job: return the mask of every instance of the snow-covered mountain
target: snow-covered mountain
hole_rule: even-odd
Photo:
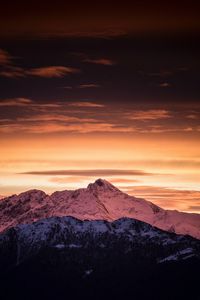
[[[141,221],[127,218],[123,218],[112,222],[100,220],[83,221],[70,217],[52,217],[29,224],[22,224],[9,229],[0,235],[0,287],[2,299],[37,299],[99,299],[147,299],[170,299],[171,294],[176,299],[192,299],[198,289],[198,278],[200,263],[200,241],[191,237],[163,231]]]
[[[196,238],[200,239],[200,214],[192,214],[175,211],[165,210],[146,200],[127,195],[105,180],[99,179],[93,183],[89,184],[87,188],[70,191],[64,191],[56,192],[51,195],[47,195],[43,191],[35,190],[31,190],[20,194],[5,198],[0,203],[0,230],[1,232],[11,227],[15,227],[19,224],[28,224],[46,218],[55,217],[72,216],[81,220],[102,220],[113,221],[124,217],[136,219],[150,224],[163,230],[185,235],[190,235]]]
[[[112,250],[121,253],[135,255],[135,258],[140,259],[149,260],[155,263],[161,263],[171,261],[183,260],[194,257],[200,259],[200,241],[187,236],[179,235],[161,230],[141,221],[128,218],[122,218],[112,222],[105,221],[101,220],[85,221],[78,220],[73,217],[54,217],[46,219],[40,220],[31,224],[22,224],[8,230],[0,235],[0,263],[1,271],[7,260],[6,270],[19,265],[25,261],[32,258],[45,249],[45,251],[52,248],[58,251],[68,252],[74,249],[84,253],[87,250],[93,257],[96,261],[99,251],[108,252]],[[92,264],[87,267],[93,268]]]

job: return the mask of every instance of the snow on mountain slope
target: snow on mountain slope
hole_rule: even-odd
[[[11,295],[9,299],[17,298],[22,299],[38,299],[92,299],[148,299],[171,299],[171,294],[174,299],[194,299],[199,290],[191,296],[191,292],[198,283],[198,278],[200,262],[200,241],[191,237],[179,235],[160,230],[148,224],[134,219],[124,218],[111,222],[101,220],[83,221],[70,217],[52,217],[29,224],[21,224],[0,234],[0,278],[2,299],[8,299],[8,294]],[[185,286],[187,287],[190,282],[187,297],[176,297]],[[170,288],[168,297],[163,297]],[[144,289],[145,296],[140,295]],[[79,294],[74,294],[76,290]]]
[[[150,258],[160,263],[171,260],[181,260],[191,256],[199,257],[200,241],[193,239],[193,238],[166,232],[158,229],[146,223],[137,220],[126,218],[122,218],[112,222],[105,221],[101,220],[85,221],[78,220],[73,217],[53,217],[46,219],[40,220],[31,224],[22,224],[10,229],[0,235],[0,257],[4,263],[5,256],[11,256],[15,260],[14,265],[18,265],[25,260],[36,255],[41,249],[52,248],[59,250],[68,249],[87,249],[95,254],[98,249],[103,248],[107,251],[113,250],[126,253],[134,251],[140,258],[141,254],[146,259]],[[155,251],[144,251],[144,249],[158,249]]]
[[[49,196],[43,192],[38,190],[34,190],[28,191],[19,195],[15,195],[4,199],[0,202],[0,231],[13,227],[19,224],[31,223],[38,220],[55,216],[72,216],[81,220],[106,220],[110,221],[125,217],[137,219],[143,221],[161,229],[174,232],[178,234],[190,235],[196,238],[200,239],[200,215],[184,213],[176,211],[165,210],[146,200],[127,195],[105,180],[99,179],[94,182],[96,183],[89,184],[87,188],[74,191],[66,191],[56,192]]]

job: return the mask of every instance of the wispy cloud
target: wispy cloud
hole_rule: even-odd
[[[163,88],[167,88],[171,87],[171,84],[168,82],[163,82],[159,84],[159,87]]]
[[[146,73],[146,75],[154,77],[159,77],[164,78],[172,76],[174,74],[175,70],[160,70],[157,72]]]
[[[153,110],[145,110],[137,111],[130,113],[127,114],[128,118],[134,120],[146,121],[151,120],[164,119],[171,118],[172,116],[169,111],[165,110],[155,109],[151,109]]]
[[[25,71],[25,75],[26,74],[34,76],[49,78],[58,77],[62,77],[68,74],[80,73],[79,72],[81,71],[78,69],[70,67],[58,66],[49,66],[47,67],[35,68]]]
[[[10,107],[10,109],[15,108],[15,106],[19,106],[28,108],[37,110],[39,111],[41,109],[48,109],[52,108],[53,109],[57,108],[58,109],[63,107],[63,104],[59,102],[51,103],[42,103],[36,102],[31,99],[20,97],[19,98],[1,99],[0,100],[0,106],[3,107]]]
[[[80,69],[75,68],[67,66],[62,66],[58,65],[40,67],[36,68],[25,68],[19,67],[14,64],[12,60],[12,56],[6,51],[2,49],[0,49],[0,67],[1,65],[0,75],[1,77],[14,78],[20,78],[30,76],[34,76],[46,78],[51,78],[55,77],[58,78],[66,76],[64,75],[79,73]]]
[[[110,182],[114,184],[119,184],[124,183],[122,184],[129,183],[127,184],[139,182],[139,180],[132,179],[120,178],[113,178],[115,179],[112,178],[108,180],[110,181]]]
[[[36,134],[43,134],[63,132],[67,131],[67,127],[61,124],[52,123],[36,124],[34,125],[30,124],[21,124],[15,123],[13,124],[5,124],[0,126],[0,133],[8,134],[21,132],[25,134],[26,133],[31,134],[29,133]]]
[[[19,132],[26,133],[39,134],[43,134],[63,132],[80,133],[84,134],[88,133],[92,133],[96,132],[97,133],[101,132],[108,133],[122,133],[131,132],[135,130],[133,128],[116,126],[115,124],[109,123],[86,123],[82,122],[82,124],[79,120],[79,124],[66,124],[55,122],[44,122],[40,121],[43,123],[35,124],[26,124],[28,123],[22,124],[18,123],[10,124],[4,124],[0,125],[0,133],[4,133],[5,134]]]
[[[6,66],[6,68],[4,68],[1,72],[0,70],[0,75],[1,77],[14,78],[21,78],[26,76],[25,70],[22,68],[17,67],[13,66]]]
[[[28,33],[20,32],[17,33],[17,36],[25,36],[30,38],[31,35],[34,38],[41,39],[52,38],[92,38],[97,39],[95,38],[104,39],[108,39],[116,37],[121,37],[125,36],[129,33],[126,29],[112,28],[107,28],[104,30],[100,27],[99,30],[91,30],[91,27],[87,30],[82,29],[80,30],[75,30],[77,29],[71,30],[66,30],[66,26],[64,29],[62,27],[59,31],[54,28],[54,27],[49,30],[43,29],[42,31],[37,28],[39,26],[35,26],[35,28],[31,29]],[[16,34],[15,30],[8,32],[7,30],[6,34],[7,36],[12,37],[16,35]],[[2,36],[2,32],[0,32],[1,37]],[[5,31],[3,35],[5,38]],[[27,22],[26,24],[23,26],[27,26]]]
[[[157,77],[159,78],[160,76],[160,79],[165,80],[165,79],[173,76],[177,73],[181,73],[184,72],[189,71],[189,68],[185,66],[186,67],[182,66],[184,67],[176,67],[169,69],[159,70],[155,72],[144,73],[143,71],[140,71],[141,74],[153,77]]]
[[[2,70],[0,72],[0,76],[10,78],[20,78],[29,76],[33,76],[47,78],[60,78],[65,76],[66,75],[78,73],[81,71],[79,69],[70,67],[62,66],[49,66],[37,68],[27,69],[20,68],[15,66],[7,66]]]
[[[96,88],[100,87],[100,85],[92,83],[88,84],[83,84],[79,85],[79,88],[83,89],[92,88]]]
[[[61,184],[71,183],[80,182],[84,181],[87,177],[86,176],[65,176],[63,177],[53,177],[49,179],[49,183],[50,182]],[[88,177],[88,178],[92,178],[90,177]]]
[[[112,66],[116,64],[117,63],[112,60],[107,58],[98,58],[96,59],[86,58],[82,61],[84,62],[94,64],[96,64],[108,66]]]
[[[198,119],[199,119],[199,115],[194,113],[187,115],[186,118],[195,120]]]
[[[33,103],[33,101],[29,99],[25,98],[13,98],[9,99],[6,99],[0,100],[0,106],[25,106],[32,105]]]
[[[72,102],[68,104],[69,106],[78,107],[85,107],[98,108],[102,108],[106,106],[103,104],[101,104],[93,102],[88,102],[84,101],[82,102]]]
[[[6,51],[2,49],[0,49],[0,65],[7,65],[11,63],[11,59],[12,59],[11,55]]]
[[[180,190],[167,188],[163,187],[149,186],[128,186],[126,187],[121,187],[121,189],[130,194],[134,196],[144,198],[151,201],[156,204],[166,209],[178,209],[182,211],[195,212],[200,212],[200,191],[186,190]]]
[[[172,126],[173,127],[167,126],[155,125],[149,126],[145,128],[142,128],[138,129],[138,132],[143,133],[150,133],[154,134],[167,133],[174,133],[181,132],[190,133],[194,131],[198,132],[198,128],[189,127],[185,127],[183,123],[183,126],[178,127]]]
[[[64,87],[59,87],[63,89],[67,89],[70,90],[74,88],[71,86],[62,86]]]
[[[129,113],[127,109],[118,112],[111,103],[109,111],[105,104],[91,101],[80,101],[72,102],[56,100],[47,102],[35,101],[31,99],[21,97],[21,98],[0,99],[0,107],[2,107],[1,116],[4,121],[1,121],[0,132],[5,134],[16,132],[28,133],[45,134],[64,132],[73,133],[115,133],[138,134],[152,134],[173,133],[198,134],[200,130],[199,122],[187,119],[188,111],[178,115],[176,111],[171,111],[158,109],[146,110],[135,110]],[[171,122],[171,118],[176,118],[177,122]],[[19,106],[24,109],[16,110],[15,108]],[[5,119],[3,109],[7,115]]]
[[[60,114],[41,114],[30,116],[26,116],[17,118],[17,121],[20,122],[39,122],[56,121],[68,123],[86,123],[84,122],[96,123],[97,121],[96,119],[90,118],[81,118],[70,116],[64,114]]]
[[[34,175],[59,175],[67,175],[72,176],[70,175],[87,176],[112,176],[126,175],[145,176],[154,175],[154,174],[142,171],[143,170],[131,170],[111,169],[87,169],[85,170],[58,170],[38,171],[33,171],[21,173],[21,174]]]

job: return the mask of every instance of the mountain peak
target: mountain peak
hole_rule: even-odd
[[[106,191],[119,191],[116,187],[109,182],[104,179],[98,178],[100,179],[97,179],[94,183],[90,183],[87,188],[91,190],[92,189]]]
[[[39,194],[40,195],[47,196],[45,192],[41,190],[37,189],[32,189],[28,190],[19,194],[19,196],[26,195],[35,195]]]
[[[101,186],[99,187],[103,186],[105,187],[108,186],[112,186],[109,182],[104,179],[98,178],[100,179],[98,179],[93,183],[96,185]]]
[[[158,207],[154,204],[144,199],[137,198],[124,193],[105,179],[98,178],[95,182],[89,184],[87,188],[84,188],[73,191],[64,191],[56,192],[49,196],[42,191],[38,190],[32,190],[0,200],[0,232],[20,224],[31,223],[41,219],[53,217],[73,216],[81,220],[116,220],[124,217],[136,219],[150,224],[163,230],[171,231],[172,227],[176,234],[186,234],[200,239],[200,215],[196,214],[190,214],[173,211],[167,211]]]

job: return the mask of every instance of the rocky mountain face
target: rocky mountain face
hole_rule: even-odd
[[[200,251],[200,241],[186,236],[178,235],[160,230],[146,223],[134,219],[124,218],[112,222],[104,221],[83,221],[70,217],[51,217],[53,218],[44,219],[31,224],[23,224],[10,229],[4,233],[0,235],[0,258],[2,258],[1,269],[2,271],[7,256],[7,261],[10,268],[17,266],[25,261],[38,254],[42,249],[49,248],[53,248],[59,251],[73,249],[82,249],[91,253],[95,257],[100,251],[108,251],[108,249],[112,249],[116,251],[123,251],[124,254],[131,253],[136,255],[137,259],[149,259],[157,263],[161,263],[170,260],[177,260],[184,259],[196,256],[199,257]],[[158,249],[155,251],[152,249]]]
[[[64,191],[56,192],[51,195],[47,195],[43,191],[35,190],[31,190],[20,194],[5,198],[0,201],[0,233],[19,224],[28,224],[46,218],[55,217],[72,216],[81,220],[102,220],[113,221],[125,217],[140,220],[161,229],[179,234],[188,235],[200,239],[200,214],[192,214],[175,211],[165,210],[146,200],[127,195],[105,180],[99,179],[94,182],[96,183],[89,184],[87,188],[70,191]]]
[[[9,296],[8,300],[16,297],[20,299],[94,299],[120,299],[124,297],[128,299],[163,299],[168,299],[172,292],[175,299],[187,299],[192,296],[196,286],[200,264],[200,241],[188,236],[178,235],[160,230],[146,223],[134,219],[124,218],[111,222],[103,220],[83,221],[70,217],[52,217],[29,224],[22,224],[9,229],[0,235],[0,289],[2,297]],[[183,283],[187,289],[183,289]]]

